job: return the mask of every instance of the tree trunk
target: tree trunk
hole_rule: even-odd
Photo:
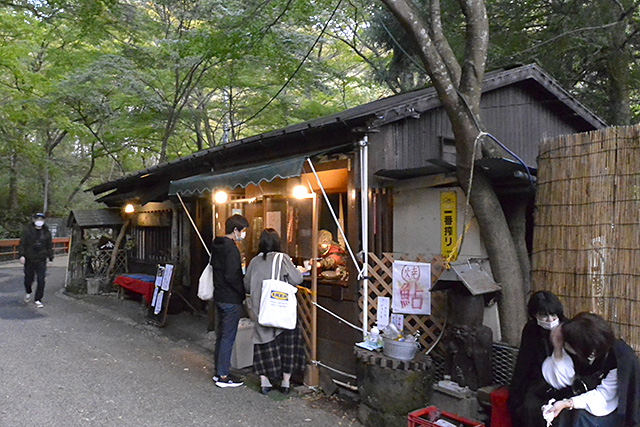
[[[49,162],[47,157],[43,170],[43,205],[42,212],[46,214],[48,208],[49,192]]]
[[[488,253],[492,271],[494,278],[502,288],[499,308],[502,336],[503,341],[511,345],[517,346],[520,340],[520,335],[527,318],[525,306],[525,273],[522,268],[517,247],[510,230],[503,209],[490,181],[484,174],[480,168],[474,168],[473,179],[469,189],[470,162],[464,159],[471,159],[473,147],[477,132],[468,124],[465,130],[455,137],[457,141],[467,141],[459,145],[458,153],[462,153],[458,158],[457,176],[461,186],[470,199],[470,203],[479,226],[480,234]]]
[[[116,239],[112,252],[109,265],[107,271],[107,277],[111,283],[112,282],[117,258],[117,255],[122,242],[126,234],[126,231],[131,222],[131,220],[128,216],[121,228],[119,233]]]
[[[18,201],[18,180],[17,159],[17,155],[15,151],[12,151],[10,155],[9,181],[9,204],[10,208],[17,212],[19,206]]]
[[[609,105],[609,119],[613,125],[631,125],[631,119],[630,97],[631,81],[631,70],[629,65],[633,62],[624,31],[625,24],[622,20],[609,35],[611,46],[607,49],[606,62],[606,73],[609,77],[608,81]]]
[[[484,0],[458,0],[457,3],[465,19],[466,33],[464,59],[459,63],[444,34],[441,21],[439,0],[430,0],[429,16],[425,18],[410,0],[381,0],[420,47],[420,57],[449,118],[456,141],[457,161],[457,175],[460,185],[468,196],[480,228],[481,237],[488,252],[493,274],[502,287],[502,298],[499,306],[500,310],[503,339],[511,345],[518,345],[521,328],[526,320],[524,286],[527,272],[523,271],[516,246],[500,203],[490,182],[479,168],[474,168],[473,180],[469,183],[473,162],[494,144],[479,140],[475,152],[474,145],[483,128],[479,112],[479,108],[488,44],[488,24]]]
[[[505,202],[502,203],[507,219],[508,224],[511,234],[516,246],[516,249],[520,263],[521,269],[524,273],[524,283],[523,290],[525,297],[530,294],[530,275],[526,273],[531,271],[531,264],[529,252],[529,247],[527,243],[527,212],[530,204],[533,198],[533,194],[530,195],[509,197],[509,205],[505,207]]]

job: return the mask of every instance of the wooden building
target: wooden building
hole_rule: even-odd
[[[443,191],[456,192],[459,211],[463,211],[464,197],[455,178],[455,150],[450,123],[433,88],[426,88],[372,102],[334,114],[218,146],[93,187],[91,191],[107,206],[120,207],[131,202],[142,208],[151,202],[167,205],[168,218],[153,230],[174,243],[167,259],[182,266],[182,284],[195,306],[197,279],[207,260],[200,240],[193,230],[177,196],[184,202],[205,242],[211,242],[214,227],[218,235],[227,215],[240,211],[250,219],[251,228],[243,250],[249,258],[256,249],[256,238],[264,225],[278,225],[290,255],[302,259],[313,258],[313,242],[319,227],[329,229],[337,241],[340,235],[322,194],[316,211],[309,201],[297,201],[289,196],[291,188],[301,183],[319,193],[315,173],[320,179],[354,253],[362,252],[361,213],[365,210],[368,221],[365,251],[382,259],[384,254],[408,254],[409,259],[419,257],[428,261],[441,253],[440,198]],[[499,194],[507,203],[514,193],[531,193],[533,187],[529,175],[534,174],[539,141],[543,138],[603,128],[604,122],[578,102],[537,66],[530,65],[488,73],[484,81],[480,115],[487,131],[507,148],[503,157],[483,160],[477,164],[493,179]],[[317,311],[317,360],[342,371],[354,372],[353,344],[362,339],[362,333],[345,323],[362,324],[361,282],[355,264],[349,260],[349,277],[347,282],[318,281],[317,302],[343,320],[321,311]],[[474,221],[459,252],[459,259],[486,259],[486,254]],[[214,203],[212,196],[218,189],[226,189],[230,198],[227,203]],[[361,204],[360,192],[364,187],[367,203]],[[460,233],[464,224],[458,220],[456,234]],[[137,261],[142,262],[146,252],[139,252]],[[141,229],[139,239],[151,230]],[[435,341],[432,329],[427,342]],[[428,321],[420,320],[417,325],[428,325]],[[148,246],[148,254],[156,250]],[[375,318],[373,309],[368,315]]]

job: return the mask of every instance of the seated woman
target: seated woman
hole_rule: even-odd
[[[530,319],[523,329],[518,356],[509,388],[509,395],[508,406],[513,426],[534,427],[544,427],[545,423],[540,408],[549,400],[545,391],[550,387],[543,379],[541,369],[542,364],[547,357],[551,355],[553,350],[550,339],[550,331],[561,322],[565,321],[563,305],[553,293],[546,291],[538,291],[532,295],[528,303],[527,310]]]
[[[305,360],[303,340],[299,327],[291,330],[263,326],[256,322],[253,335],[254,349],[254,371],[261,379],[261,393],[266,394],[272,390],[272,385],[270,379],[281,379],[281,390],[284,394],[288,394],[290,390],[290,380],[293,374],[304,369]],[[251,296],[251,304],[250,309],[253,313],[255,319],[259,319],[262,290],[262,281],[271,278],[273,260],[276,254],[281,252],[281,244],[279,235],[273,228],[267,228],[261,234],[259,242],[259,254],[250,261],[244,280],[245,289]],[[302,274],[293,264],[289,256],[285,254],[278,279],[285,281],[292,285],[297,285],[303,282]]]
[[[598,315],[590,313],[581,313],[552,332],[551,338],[554,349],[553,354],[543,362],[542,371],[545,380],[556,389],[571,386],[573,396],[556,402],[549,410],[555,419],[552,425],[562,427],[623,427],[640,425],[640,363],[633,349],[621,340],[616,340],[612,329],[608,323]]]

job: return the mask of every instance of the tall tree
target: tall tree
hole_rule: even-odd
[[[637,52],[640,45],[640,4],[637,0],[553,1],[526,0],[515,2],[504,0],[494,0],[487,3],[493,15],[491,63],[495,66],[503,66],[518,62],[537,62],[555,77],[576,96],[611,124],[626,125],[640,120],[638,109],[640,74]]]
[[[473,169],[473,180],[470,180],[473,163],[480,156],[501,152],[490,139],[480,137],[483,127],[479,112],[482,83],[485,70],[489,36],[489,25],[484,0],[457,0],[460,12],[464,18],[465,37],[463,53],[459,61],[446,37],[442,22],[440,0],[430,0],[427,14],[423,15],[411,0],[381,0],[399,21],[418,48],[418,54],[451,122],[456,144],[458,181],[469,198],[488,252],[494,277],[501,284],[503,297],[500,304],[503,338],[510,344],[517,344],[521,329],[526,320],[525,301],[525,272],[522,267],[516,243],[510,232],[506,218],[491,183],[480,168]],[[476,142],[481,146],[476,152]]]

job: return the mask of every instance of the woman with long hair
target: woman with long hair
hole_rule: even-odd
[[[287,395],[290,391],[290,382],[292,375],[304,369],[305,358],[302,335],[297,325],[293,330],[262,326],[256,321],[253,335],[254,349],[254,372],[260,377],[262,394],[266,394],[272,390],[271,380],[280,380],[281,391]],[[259,244],[259,253],[249,263],[244,280],[245,289],[251,296],[250,309],[253,313],[255,319],[259,319],[263,280],[271,278],[273,261],[276,254],[281,253],[281,246],[279,234],[273,228],[267,228],[261,234]],[[285,254],[282,258],[279,280],[287,282],[293,286],[300,284],[303,280],[301,272],[294,266],[289,256]]]
[[[518,356],[509,388],[508,406],[513,426],[524,427],[544,427],[545,423],[540,409],[549,399],[546,395],[546,390],[551,388],[543,379],[541,369],[542,363],[553,351],[550,339],[551,330],[557,327],[559,323],[565,321],[563,305],[555,295],[548,291],[538,291],[531,296],[528,302],[527,308],[529,320],[523,328]]]

